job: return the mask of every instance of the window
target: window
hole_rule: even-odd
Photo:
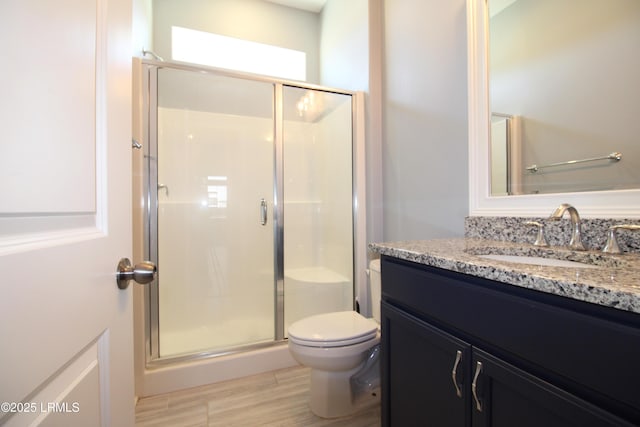
[[[202,202],[202,205],[206,207],[219,208],[227,208],[227,184],[226,186],[227,176],[208,176],[207,194],[208,194],[207,200]]]
[[[306,53],[294,50],[195,30],[173,26],[172,31],[172,60],[194,63],[210,66],[301,81],[306,81]]]

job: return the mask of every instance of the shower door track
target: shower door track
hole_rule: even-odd
[[[211,350],[200,351],[188,354],[160,357],[160,348],[158,280],[145,287],[145,317],[147,324],[145,328],[146,366],[151,368],[184,361],[217,357],[280,345],[286,342],[284,327],[284,233],[282,196],[284,188],[283,173],[283,87],[288,86],[351,96],[352,108],[352,123],[356,123],[355,92],[299,82],[286,80],[210,67],[141,58],[142,69],[143,105],[144,152],[146,173],[144,182],[145,208],[146,213],[144,227],[145,257],[158,265],[158,249],[157,232],[152,231],[158,229],[158,173],[156,161],[158,157],[157,112],[158,103],[157,92],[157,74],[159,69],[166,68],[210,74],[254,81],[268,82],[274,85],[274,187],[274,273],[275,323],[274,340]],[[356,179],[352,183],[353,202],[352,207],[354,226],[352,243],[357,243],[357,214]],[[352,128],[352,151],[355,155],[355,136]],[[354,274],[352,286],[356,285],[356,274]],[[356,168],[352,161],[352,172]],[[159,266],[160,277],[163,267]],[[356,263],[354,256],[354,268]]]

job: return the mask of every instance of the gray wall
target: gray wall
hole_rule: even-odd
[[[369,87],[369,47],[368,4],[367,0],[328,0],[321,14],[320,63],[320,80],[322,84],[331,87],[362,91],[368,91]]]
[[[167,39],[159,34],[171,24],[194,27],[188,10],[198,10],[198,29],[303,50],[316,48],[316,78],[308,81],[336,87],[367,92],[367,130],[368,241],[432,238],[463,235],[468,206],[466,0],[350,0],[346,9],[344,0],[329,0],[323,15],[288,10],[303,22],[287,26],[281,18],[270,22],[265,17],[268,9],[281,10],[286,8],[254,0],[218,0],[214,2],[203,0],[154,0],[154,48],[160,56],[170,57]],[[234,23],[234,15],[251,22],[251,35]],[[281,33],[284,28],[300,32],[299,46],[290,45],[291,32]],[[177,7],[165,7],[164,3],[176,3]]]
[[[365,92],[366,174],[367,226],[367,242],[382,241],[382,207],[383,199],[381,173],[381,138],[379,113],[380,109],[380,62],[378,53],[381,49],[379,22],[371,22],[370,15],[381,17],[381,0],[328,0],[321,14],[320,63],[321,84],[332,87]]]
[[[464,232],[464,218],[468,212],[467,94],[466,0],[384,0],[384,101],[383,105],[384,131],[383,136],[384,240],[399,240],[462,236]]]

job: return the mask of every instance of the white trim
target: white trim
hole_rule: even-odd
[[[509,196],[492,197],[489,193],[489,127],[489,101],[487,71],[488,41],[487,33],[488,27],[488,17],[486,0],[467,0],[468,58],[469,145],[469,216],[548,216],[556,206],[562,203],[569,203],[577,207],[582,217],[591,218],[640,218],[640,190],[628,190]]]
[[[384,221],[383,200],[382,146],[383,132],[383,68],[384,28],[383,23],[384,17],[383,0],[369,0],[369,86],[367,110],[365,118],[368,133],[366,137],[367,177],[368,198],[367,235],[368,242],[376,242],[383,241],[383,225]]]
[[[102,238],[106,236],[104,232],[96,227],[88,226],[49,232],[25,234],[13,237],[0,238],[0,256],[2,256],[58,246],[75,244],[80,242]]]
[[[297,365],[286,344],[282,343],[268,348],[199,360],[193,360],[183,363],[176,363],[156,368],[144,369],[143,378],[139,397],[146,397],[229,380],[290,367]]]
[[[354,300],[358,300],[362,312],[368,314],[370,310],[371,303],[367,291],[367,278],[366,274],[367,264],[367,219],[366,158],[365,101],[364,92],[358,92],[353,95],[352,101],[353,121],[353,185],[354,193],[353,197],[354,223],[354,271],[355,291]]]
[[[80,402],[74,400],[78,396],[73,394],[76,389],[81,389],[82,383],[91,380],[91,375],[100,375],[104,367],[101,363],[99,351],[101,337],[97,343],[93,343],[72,358],[69,362],[53,375],[24,403],[30,410],[10,414],[1,422],[8,427],[22,425],[38,426],[47,424],[48,418],[56,415],[56,410],[48,406],[54,404],[72,414],[78,413],[83,410]]]

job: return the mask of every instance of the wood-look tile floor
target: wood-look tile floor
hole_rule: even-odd
[[[362,403],[357,413],[351,416],[333,419],[325,419],[315,416],[309,408],[309,385],[310,373],[309,368],[299,366],[238,379],[140,399],[136,407],[136,426],[188,427],[213,426],[229,427],[234,426],[250,427],[255,426],[333,426],[376,427],[380,425],[380,409],[379,398],[368,399]]]

